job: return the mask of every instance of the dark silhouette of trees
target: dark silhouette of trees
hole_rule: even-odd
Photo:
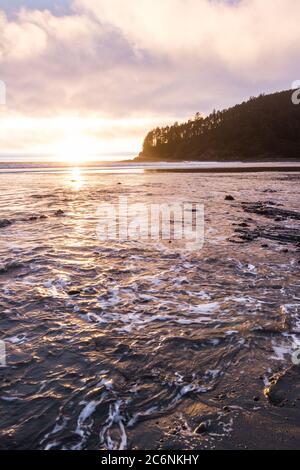
[[[261,160],[294,159],[300,160],[300,107],[292,103],[292,91],[284,91],[268,95],[263,94],[258,97],[252,97],[246,102],[222,111],[214,111],[207,117],[203,117],[200,113],[196,113],[194,119],[182,124],[176,122],[174,125],[155,129],[148,133],[144,141],[143,150],[138,158],[140,160],[157,160],[174,161],[183,160],[208,161]]]

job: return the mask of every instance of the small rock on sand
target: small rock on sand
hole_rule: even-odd
[[[65,212],[63,210],[59,209],[60,210],[55,211],[55,216],[61,216],[65,215]]]
[[[0,228],[4,228],[11,225],[12,223],[12,222],[6,219],[2,219],[1,221],[0,219]]]
[[[209,432],[209,423],[205,422],[201,422],[203,423],[200,423],[198,427],[195,429],[194,433],[197,434],[203,434]]]
[[[79,295],[80,295],[82,290],[80,289],[82,288],[73,288],[68,291],[68,295],[72,296]]]
[[[231,411],[229,407],[228,406],[224,406],[223,409],[223,411],[227,413]]]
[[[285,371],[278,374],[274,376],[271,380],[270,386],[265,389],[264,392],[265,395],[273,405],[278,406],[283,406],[292,407],[296,406],[297,402],[299,403],[300,395],[300,367],[298,364],[297,366],[293,366]]]

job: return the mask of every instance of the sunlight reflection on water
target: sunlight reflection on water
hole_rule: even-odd
[[[71,170],[70,177],[71,175],[71,179],[69,182],[73,190],[78,191],[81,189],[84,183],[84,180],[82,174],[81,169],[77,167],[75,167]]]

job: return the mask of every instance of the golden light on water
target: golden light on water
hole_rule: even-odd
[[[76,167],[74,167],[68,176],[68,180],[73,190],[78,191],[82,188],[83,184],[83,176],[80,168]]]

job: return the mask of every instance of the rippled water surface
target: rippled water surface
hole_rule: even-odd
[[[300,444],[299,429],[291,410],[275,409],[262,394],[272,374],[292,365],[291,355],[300,343],[299,245],[257,238],[249,243],[232,243],[236,224],[246,223],[270,227],[277,222],[260,215],[246,213],[240,203],[262,201],[280,204],[286,209],[297,211],[299,207],[299,178],[297,174],[272,173],[231,175],[223,174],[129,172],[122,174],[83,172],[75,170],[56,174],[10,173],[0,175],[0,219],[8,221],[0,230],[0,309],[1,339],[5,341],[7,352],[7,368],[0,368],[0,449],[97,449],[222,448],[269,445],[266,429],[272,428],[273,442],[282,442],[283,448]],[[117,202],[120,195],[126,195],[130,202],[199,202],[205,205],[205,245],[201,251],[187,251],[179,244],[155,242],[102,242],[97,239],[97,206],[103,202]],[[208,432],[199,434],[193,432],[201,422],[207,423]],[[285,226],[299,227],[299,221],[284,220]],[[285,441],[282,425],[294,440]],[[227,194],[234,196],[235,201],[224,201]]]

